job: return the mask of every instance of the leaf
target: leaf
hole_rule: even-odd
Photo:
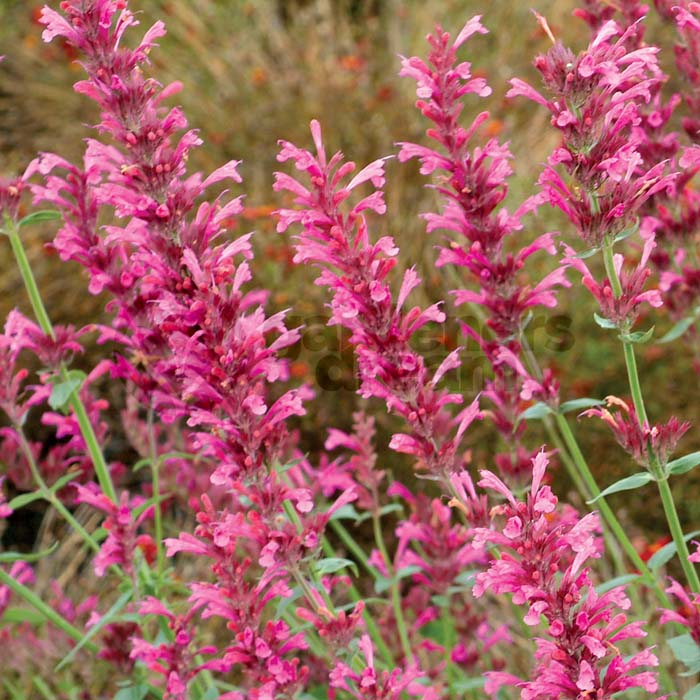
[[[350,568],[356,577],[360,576],[356,564],[354,561],[344,558],[326,558],[319,561],[315,564],[315,569],[318,574],[326,574],[333,573],[345,568]]]
[[[625,585],[640,578],[641,574],[625,574],[604,582],[595,587],[595,591],[599,596],[619,586]]]
[[[81,476],[80,472],[76,471],[69,473],[58,479],[54,483],[51,487],[51,492],[55,494],[59,490],[65,486],[72,481]]]
[[[564,402],[559,408],[559,412],[563,414],[568,412],[580,410],[602,405],[606,402],[602,400],[585,397],[587,398],[583,398],[575,399]]]
[[[404,509],[403,505],[396,503],[392,503],[384,506],[380,509],[379,513],[380,517],[392,512],[402,512]],[[357,517],[356,521],[358,524],[372,517],[372,514],[369,512],[365,512]]]
[[[4,622],[11,623],[21,623],[26,622],[34,626],[38,626],[44,623],[46,618],[43,614],[31,608],[13,607],[8,607],[0,619]]]
[[[8,507],[13,510],[17,510],[30,503],[43,498],[42,494],[38,491],[20,494],[7,503]]]
[[[658,550],[647,562],[649,568],[654,571],[667,563],[676,555],[677,551],[676,545],[673,541],[668,543]],[[687,541],[696,536],[700,535],[700,530],[696,530],[684,535],[684,540]]]
[[[348,519],[349,520],[356,520],[361,516],[352,504],[345,504],[332,513],[330,519],[331,521],[336,520]]]
[[[648,472],[640,472],[624,478],[616,482],[609,486],[597,496],[586,503],[592,504],[601,498],[617,492],[636,489],[654,480],[654,477]]]
[[[552,409],[546,404],[542,402],[537,402],[520,413],[518,417],[518,423],[522,420],[536,420],[541,419],[553,412]]]
[[[617,325],[615,322],[605,318],[594,312],[594,319],[597,324],[602,328],[607,329],[616,329]]]
[[[696,685],[689,691],[683,696],[683,700],[700,700],[700,684]]]
[[[383,593],[400,580],[420,571],[422,571],[422,567],[411,565],[399,569],[391,579],[384,577],[375,581],[375,589],[376,593]]]
[[[627,238],[632,235],[636,232],[638,228],[637,224],[629,227],[625,229],[615,236],[612,242],[616,243],[621,241]]]
[[[693,324],[698,319],[694,316],[684,318],[679,321],[663,336],[656,343],[669,343],[681,337]]]
[[[45,550],[35,553],[4,552],[0,554],[0,563],[8,563],[18,561],[22,561],[30,563],[37,561],[49,555],[55,551],[59,545],[56,541],[52,546]]]
[[[593,247],[583,251],[571,257],[578,259],[586,259],[591,257],[600,251],[600,247]]]
[[[73,392],[77,390],[81,385],[86,376],[83,372],[76,370],[71,370],[66,380],[55,383],[52,389],[48,402],[51,408],[55,410],[61,410],[65,407]]]
[[[686,473],[700,464],[700,451],[696,451],[667,463],[666,468],[667,473],[676,475]]]
[[[60,211],[50,210],[39,210],[31,213],[19,221],[18,226],[20,228],[37,223],[58,220],[62,218]]]
[[[630,333],[625,333],[620,336],[621,340],[626,343],[643,344],[649,341],[653,335],[655,328],[653,325],[651,328],[646,331],[638,331]]]
[[[143,700],[149,692],[148,684],[140,683],[139,684],[126,686],[120,690],[113,696],[113,700]]]
[[[484,687],[486,679],[483,677],[473,678],[469,678],[458,681],[451,685],[451,689],[460,693],[481,689]]]
[[[131,598],[133,594],[133,590],[129,589],[120,596],[106,613],[99,620],[96,624],[92,626],[89,630],[76,645],[57,665],[54,670],[58,671],[66,665],[71,662],[80,649],[96,635],[103,627],[114,619]]]
[[[694,674],[700,672],[700,648],[690,634],[685,634],[668,639],[668,643],[673,653],[675,658],[686,666],[688,670],[688,675]]]

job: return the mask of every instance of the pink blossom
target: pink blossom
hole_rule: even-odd
[[[648,648],[624,660],[617,648],[617,643],[625,639],[642,637],[646,634],[638,623],[627,624],[624,612],[630,605],[620,585],[601,595],[597,594],[591,580],[591,571],[583,565],[587,559],[598,555],[593,533],[598,526],[597,518],[593,513],[576,522],[559,521],[554,514],[557,500],[548,486],[541,484],[548,461],[543,451],[533,461],[533,481],[525,501],[518,501],[504,483],[490,472],[482,471],[480,486],[497,491],[507,500],[495,509],[506,520],[503,529],[476,529],[476,541],[480,548],[482,542],[491,542],[499,548],[500,558],[492,560],[489,570],[477,574],[474,594],[478,597],[489,591],[496,593],[510,592],[516,605],[527,605],[526,624],[536,626],[543,616],[551,639],[536,638],[536,666],[529,681],[520,680],[507,674],[497,674],[489,676],[489,688],[492,693],[502,684],[519,686],[523,698],[542,699],[554,697],[578,700],[581,692],[596,693],[605,698],[620,690],[636,687],[652,692],[658,688],[655,674],[650,671],[639,671],[640,667],[658,665],[658,660]]]

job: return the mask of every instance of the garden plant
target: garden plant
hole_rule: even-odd
[[[700,352],[700,3],[683,0],[584,0],[575,12],[581,46],[568,48],[545,17],[533,11],[532,26],[549,44],[534,60],[533,79],[510,76],[507,104],[535,103],[555,145],[531,182],[508,191],[519,164],[487,110],[493,88],[478,66],[479,44],[490,30],[488,11],[429,33],[422,56],[397,57],[396,71],[414,87],[425,135],[396,132],[394,152],[358,166],[335,148],[331,126],[313,119],[304,142],[279,141],[269,209],[256,214],[277,229],[249,233],[241,163],[232,160],[203,175],[187,162],[208,135],[206,123],[194,130],[176,101],[183,83],[160,84],[154,58],[166,29],[162,20],[140,31],[137,0],[66,0],[39,13],[44,42],[60,42],[82,74],[74,89],[99,109],[99,123],[84,128],[83,157],[72,163],[61,150],[38,153],[21,175],[0,179],[0,239],[24,283],[15,300],[33,313],[9,312],[0,339],[0,532],[0,696],[15,699],[370,700],[488,698],[603,700],[611,698],[700,698],[700,526],[683,518],[677,483],[691,483],[700,453],[687,448],[698,429],[682,416],[657,414],[664,385],[647,379],[638,360],[653,347],[670,372],[680,348],[691,355],[683,381],[697,387]],[[105,304],[105,313],[82,327],[53,323],[26,248],[35,229],[51,232],[50,250],[83,270],[78,284]],[[343,364],[314,374],[299,359],[306,332],[303,294],[285,293],[285,276],[292,265],[304,266],[323,297]],[[533,340],[540,328],[583,346],[606,343],[619,357],[618,393],[591,397],[576,389],[576,363],[557,362]],[[412,167],[430,191],[421,242],[406,241],[383,192],[391,173]],[[663,534],[654,547],[640,546],[629,510],[617,507],[619,494],[657,508]],[[578,437],[593,422],[607,430],[598,434],[626,470],[613,480]],[[405,264],[404,245],[433,263],[446,298],[431,298],[435,285],[421,283],[424,259]],[[271,256],[280,270],[271,275],[261,236],[275,236],[289,256]],[[13,540],[16,524],[42,516],[27,546]],[[563,308],[593,319],[578,336]],[[349,425],[341,403],[354,409]]]

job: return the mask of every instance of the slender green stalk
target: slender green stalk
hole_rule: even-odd
[[[343,543],[347,548],[363,566],[367,572],[371,574],[375,580],[381,578],[382,574],[370,563],[366,554],[343,525],[337,520],[331,520],[329,524],[333,530],[339,537]]]
[[[411,666],[414,662],[414,657],[407,631],[406,624],[401,603],[400,585],[399,581],[395,579],[395,569],[387,551],[381,530],[381,523],[379,514],[376,511],[372,513],[373,530],[375,541],[384,560],[387,570],[387,574],[391,582],[390,589],[393,609],[398,632],[405,658]]]
[[[566,418],[558,413],[556,419],[560,430],[569,447],[571,453],[574,457],[578,468],[586,483],[588,489],[592,494],[592,498],[598,498],[596,505],[613,534],[633,564],[644,578],[647,585],[652,587],[659,601],[664,605],[671,605],[668,597],[659,583],[657,578],[640,556],[614,513],[604,498],[599,497],[601,492],[593,475],[580,449]]]
[[[150,408],[148,412],[148,433],[153,496],[154,500],[154,523],[157,557],[157,566],[159,578],[160,578],[165,567],[165,554],[163,546],[162,510],[160,500],[160,490],[159,475],[161,460],[158,454],[155,436],[153,408]]]
[[[84,633],[70,623],[46,603],[33,591],[22,584],[0,568],[0,582],[8,587],[15,593],[38,611],[49,621],[71,638],[76,641],[81,641],[84,635]],[[99,649],[93,643],[89,642],[84,645],[86,649],[94,653]]]
[[[54,329],[45,307],[20,237],[17,224],[5,215],[5,226],[4,231],[8,237],[35,316],[42,331],[51,338],[55,338]],[[98,481],[103,491],[113,502],[117,502],[116,493],[98,441],[84,405],[79,396],[78,391],[74,389],[69,396],[68,402],[74,412],[93,464]],[[62,366],[60,372],[62,381],[67,381],[69,377],[66,368]]]
[[[72,514],[46,484],[36,464],[33,454],[22,429],[20,426],[15,425],[14,427],[20,439],[20,444],[25,457],[29,465],[33,477],[37,485],[42,498],[53,506],[75,531],[79,533],[88,546],[95,552],[99,552],[99,545],[92,536]]]
[[[379,651],[382,655],[388,667],[395,667],[395,661],[391,652],[385,642],[373,618],[365,608],[362,614],[364,621],[371,638]],[[356,603],[361,602],[363,598],[353,582],[350,581],[349,591],[351,600]],[[330,557],[336,556],[336,553],[325,535],[322,540],[322,546],[325,553]]]
[[[680,562],[687,580],[693,592],[700,593],[700,579],[695,568],[692,563],[688,561],[689,553],[667,477],[650,447],[650,470],[656,481],[671,535],[675,544]],[[631,394],[638,422],[641,427],[649,426],[634,350],[633,344],[622,339],[625,360]],[[615,297],[619,298],[622,294],[622,286],[614,263],[612,242],[606,242],[603,249],[605,268]]]

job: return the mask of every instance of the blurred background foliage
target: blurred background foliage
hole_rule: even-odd
[[[426,123],[414,107],[414,82],[398,77],[400,55],[426,55],[425,35],[438,23],[456,33],[468,18],[480,12],[491,34],[473,38],[462,51],[478,75],[485,76],[495,92],[486,101],[470,95],[463,115],[466,122],[486,108],[492,117],[478,137],[509,139],[515,158],[509,203],[513,208],[534,191],[541,166],[558,141],[545,110],[523,100],[505,101],[508,79],[515,76],[539,84],[531,59],[550,45],[530,11],[530,5],[547,18],[555,34],[578,51],[588,43],[588,27],[571,15],[574,0],[535,0],[531,2],[456,0],[132,0],[131,9],[140,12],[142,32],[158,17],[166,23],[168,34],[151,54],[153,75],[164,84],[177,79],[185,84],[177,100],[205,143],[190,159],[194,168],[209,171],[230,158],[242,159],[246,210],[231,235],[256,230],[258,284],[273,289],[272,306],[291,309],[292,321],[306,325],[303,344],[293,352],[292,375],[315,385],[319,396],[300,428],[310,451],[322,444],[327,426],[349,427],[352,412],[361,405],[353,389],[352,357],[337,330],[326,328],[325,291],[313,285],[314,271],[292,265],[289,238],[276,235],[270,213],[284,201],[272,191],[272,174],[276,168],[277,138],[309,145],[308,122],[315,117],[322,123],[328,150],[340,149],[359,165],[396,152],[395,141],[425,142]],[[1,0],[0,5],[0,45],[6,57],[0,71],[0,151],[5,172],[21,171],[38,151],[53,151],[74,160],[82,156],[82,141],[99,118],[92,105],[70,88],[82,76],[73,54],[58,42],[44,45],[37,20],[41,4],[28,0]],[[616,339],[592,323],[593,304],[579,283],[561,295],[561,320],[533,319],[531,341],[542,363],[558,370],[566,397],[627,395],[625,369]],[[448,297],[447,290],[461,285],[444,270],[435,270],[433,244],[417,214],[437,208],[435,198],[414,164],[400,165],[395,159],[388,164],[387,216],[372,221],[373,235],[393,234],[401,248],[402,263],[418,267],[424,282],[417,304]],[[664,421],[671,412],[700,424],[695,400],[698,384],[690,352],[681,344],[642,346],[640,361],[652,416]],[[46,245],[52,229],[32,234],[28,247],[53,319],[58,322],[85,323],[101,315],[105,300],[88,295],[84,276],[76,266],[61,263]],[[602,426],[585,419],[578,426],[585,450],[603,486],[635,469]],[[662,514],[650,495],[650,500],[632,504],[623,496],[612,501],[642,540],[653,542],[664,529]],[[419,340],[432,363],[463,342],[456,319],[469,313],[448,305],[449,322]],[[0,242],[0,313],[16,306],[29,311],[6,244]],[[474,345],[467,344],[465,367],[456,381],[469,399],[479,390],[485,367]],[[547,230],[560,229],[571,244],[572,232],[553,212],[542,210],[521,235],[529,239]],[[485,425],[473,431],[473,463],[486,467],[494,438]],[[686,522],[700,520],[696,483],[677,500]],[[536,280],[551,269],[552,261],[540,257],[528,270]],[[664,29],[652,20],[646,37],[670,45]],[[700,447],[697,428],[681,443],[685,452]],[[666,70],[673,71],[670,48],[663,59]],[[91,348],[86,361],[90,365],[101,350]],[[559,487],[565,498],[569,485],[562,475]],[[532,446],[545,440],[533,429]],[[390,419],[382,419],[383,430],[390,429]],[[660,321],[657,338],[668,323]],[[644,319],[646,329],[658,319]]]

